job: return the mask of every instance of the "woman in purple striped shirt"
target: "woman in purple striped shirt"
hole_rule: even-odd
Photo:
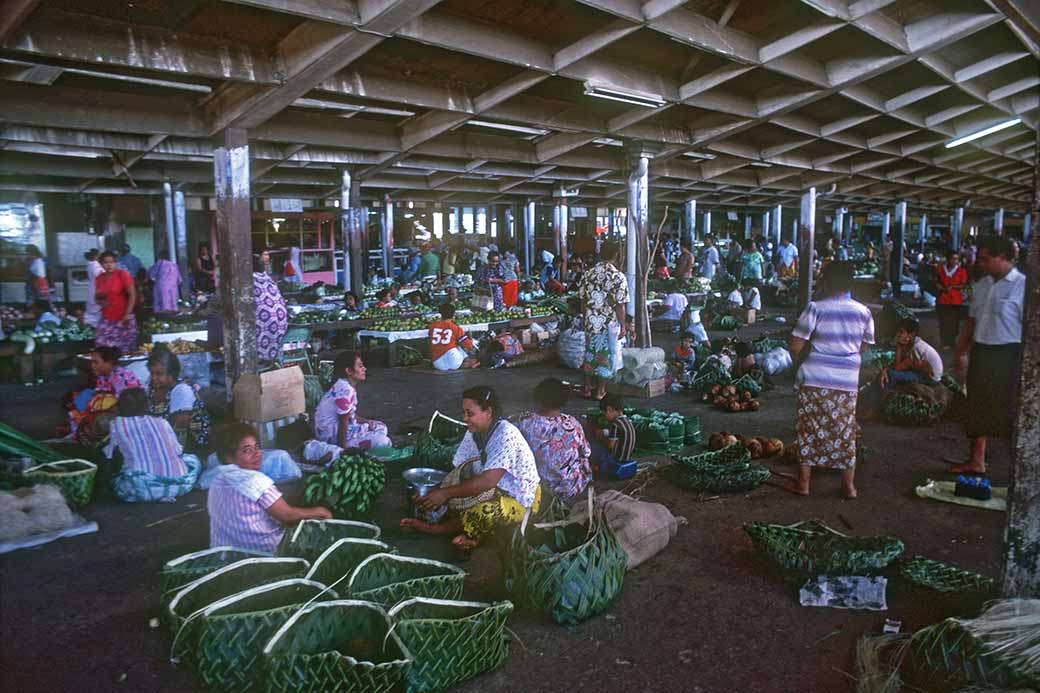
[[[833,262],[826,267],[821,278],[822,299],[808,303],[791,334],[789,347],[792,357],[801,364],[796,377],[797,399],[796,448],[800,464],[798,481],[786,487],[799,495],[809,495],[812,466],[841,470],[845,498],[854,499],[857,494],[854,482],[856,455],[856,440],[860,431],[855,415],[859,381],[860,355],[874,340],[874,324],[869,308],[851,298],[853,270],[850,262]]]
[[[325,507],[297,508],[287,503],[271,478],[261,472],[262,453],[256,430],[245,424],[238,423],[229,425],[217,438],[217,457],[223,462],[209,489],[207,506],[210,520],[210,543],[211,547],[230,546],[243,549],[273,553],[281,541],[285,525],[294,524],[305,519],[329,519],[333,516]]]

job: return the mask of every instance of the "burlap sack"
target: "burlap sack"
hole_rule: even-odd
[[[685,524],[685,519],[675,517],[664,505],[640,501],[613,489],[595,495],[595,506],[604,513],[608,524],[619,540],[628,557],[628,570],[632,570],[664,549],[675,534],[680,523]],[[589,512],[583,499],[571,508],[571,520],[585,522]]]

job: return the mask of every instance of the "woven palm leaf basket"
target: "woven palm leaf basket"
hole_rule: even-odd
[[[248,558],[271,557],[266,553],[235,548],[228,546],[221,546],[190,553],[168,561],[160,572],[160,588],[165,602],[175,591],[217,569]]]
[[[947,564],[920,556],[915,556],[900,564],[900,573],[902,577],[919,586],[945,593],[976,593],[983,597],[995,597],[999,593],[997,580]]]
[[[817,519],[788,525],[771,524],[758,522],[745,524],[744,528],[757,550],[775,563],[791,578],[798,579],[820,575],[869,575],[879,572],[900,556],[905,546],[900,540],[887,536],[865,537],[851,537],[832,529]]]
[[[363,600],[390,606],[409,598],[420,597],[439,599],[457,599],[461,597],[466,572],[457,566],[435,560],[382,553],[370,556],[362,561],[351,574],[345,591],[352,599]]]
[[[593,493],[590,488],[588,496],[589,507],[587,524],[571,520],[569,515],[563,519],[529,525],[530,510],[515,532],[507,588],[516,593],[521,603],[548,615],[560,624],[573,624],[591,617],[605,610],[621,590],[627,566],[627,555],[602,513],[594,510]]]
[[[730,384],[736,388],[738,392],[749,392],[756,397],[762,392],[762,385],[748,374],[746,374]]]
[[[294,577],[302,577],[310,567],[306,560],[295,558],[260,557],[244,559],[217,569],[169,594],[169,602],[163,612],[164,619],[174,636],[183,623],[190,615],[220,599],[256,586]]]
[[[284,623],[263,647],[265,679],[263,689],[269,693],[333,692],[375,693],[400,689],[411,664],[412,656],[393,629],[391,620],[382,607],[369,602],[354,600],[334,600],[309,605],[300,610]]]
[[[346,583],[350,575],[365,558],[378,553],[397,553],[396,549],[383,542],[373,539],[346,538],[338,540],[321,554],[307,573],[306,578],[337,588],[342,585],[341,591],[346,592]]]
[[[507,618],[514,608],[510,601],[487,603],[415,598],[401,602],[390,610],[389,615],[394,624],[395,631],[414,659],[407,675],[409,692],[415,693],[446,690],[457,683],[499,666],[507,658],[509,640],[504,631]]]
[[[174,662],[185,661],[193,668],[206,687],[226,692],[250,691],[262,678],[261,655],[264,646],[285,622],[308,602],[336,600],[339,595],[319,583],[299,578],[294,578],[252,588],[217,601],[187,618],[175,637],[171,651],[171,658]]]
[[[97,467],[94,463],[80,459],[70,459],[38,465],[27,469],[22,474],[23,478],[34,483],[44,483],[58,486],[62,492],[71,509],[77,509],[83,507],[91,500]]]
[[[752,462],[750,453],[744,445],[738,443],[719,450],[684,456],[673,456],[674,464],[666,468],[665,475],[674,483],[690,490],[710,492],[737,492],[750,490],[758,486],[771,476],[771,471],[763,465]]]
[[[281,556],[290,556],[304,558],[313,565],[323,552],[339,540],[345,538],[380,539],[381,531],[377,525],[369,523],[349,520],[327,519],[309,519],[299,522],[293,532],[285,532],[276,553]]]

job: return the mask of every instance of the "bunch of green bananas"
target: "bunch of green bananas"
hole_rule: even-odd
[[[330,464],[325,470],[311,477],[305,489],[305,501],[311,504],[321,503],[328,506],[338,518],[365,517],[374,506],[374,501],[384,487],[386,479],[384,466],[379,460],[367,455],[344,455]]]

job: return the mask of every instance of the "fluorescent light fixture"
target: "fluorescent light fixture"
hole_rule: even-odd
[[[1003,130],[1021,123],[1021,118],[1016,118],[991,126],[985,129],[966,136],[955,139],[949,142],[945,146],[947,149],[959,146],[978,139]]]
[[[716,158],[716,155],[708,153],[696,152],[690,151],[692,152],[685,152],[683,156],[691,158],[711,160]]]
[[[585,95],[651,108],[656,108],[664,105],[665,100],[658,95],[646,94],[597,85],[587,80],[584,84],[584,91]]]
[[[772,167],[772,163],[762,162],[753,162],[749,165],[756,167],[767,168]]]
[[[344,111],[353,115],[360,112],[406,117],[416,115],[411,111],[396,109],[352,104],[321,99],[305,98],[299,98],[294,101],[292,105],[297,107]]]
[[[548,130],[496,122],[480,120],[469,120],[468,124],[475,126],[514,132],[531,135],[543,135],[548,134]]]
[[[594,144],[599,144],[599,145],[620,147],[624,144],[619,140],[614,139],[610,138],[600,138],[595,140],[594,139]]]

